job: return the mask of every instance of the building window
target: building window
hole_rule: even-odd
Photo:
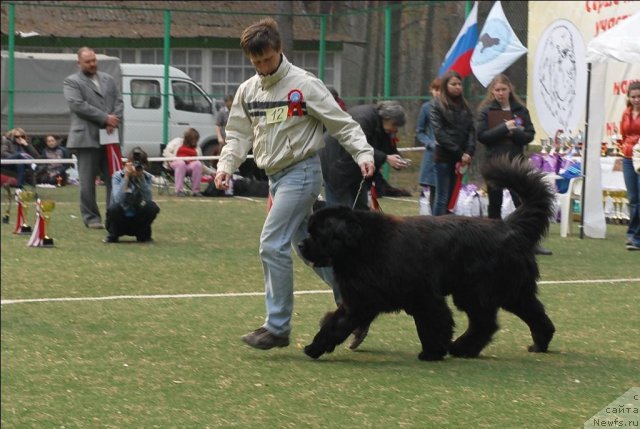
[[[221,99],[227,94],[234,94],[240,84],[255,74],[255,69],[246,57],[241,50],[216,50],[211,50],[210,95],[217,99]],[[293,62],[296,65],[318,76],[318,52],[295,52]],[[325,72],[324,79],[328,86],[334,86],[335,71],[334,62],[334,52],[328,52],[326,56],[325,65]]]
[[[318,52],[315,51],[311,52],[295,52],[292,61],[293,64],[304,69],[309,72],[313,73],[317,77],[319,76],[318,69],[319,61]],[[334,63],[334,52],[327,52],[325,57],[324,80],[327,86],[335,86],[334,78],[335,74],[334,72],[335,68]]]
[[[226,94],[234,94],[240,84],[256,73],[254,68],[241,50],[211,50],[211,57],[210,94],[217,99],[223,99]]]
[[[171,51],[171,65],[181,70],[191,77],[195,81],[202,86],[203,82],[203,65],[202,50],[196,49],[175,49]]]

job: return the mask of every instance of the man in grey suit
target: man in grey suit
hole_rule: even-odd
[[[108,159],[105,147],[100,145],[99,130],[105,128],[108,134],[118,131],[123,115],[123,102],[121,94],[113,77],[106,73],[97,71],[97,60],[95,52],[91,48],[82,47],[77,52],[79,71],[67,77],[64,81],[64,96],[69,105],[71,113],[71,124],[67,143],[67,147],[76,154],[78,161],[78,172],[80,184],[80,209],[83,221],[88,228],[97,229],[104,229],[96,198],[95,178],[99,173],[106,186],[106,202],[108,208],[111,191],[111,179],[109,175]]]

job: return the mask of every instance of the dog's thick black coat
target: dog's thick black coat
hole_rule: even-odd
[[[511,162],[504,158],[488,162],[483,169],[484,180],[497,186],[507,187],[518,194],[524,203],[504,220],[471,217],[445,216],[396,217],[368,211],[354,211],[346,207],[325,208],[315,213],[308,222],[309,237],[298,245],[303,256],[317,266],[332,266],[344,300],[336,311],[327,315],[312,343],[305,347],[305,353],[314,359],[334,350],[355,328],[369,325],[379,313],[403,310],[413,317],[422,346],[420,360],[442,360],[447,353],[460,357],[477,357],[497,330],[497,311],[502,308],[518,316],[529,326],[533,340],[531,352],[546,352],[555,329],[537,296],[537,280],[540,275],[533,250],[548,229],[552,207],[553,195],[540,173],[533,170],[529,163],[518,159]],[[469,323],[466,331],[452,342],[454,324],[451,311],[444,300],[450,294],[455,305],[467,314]]]

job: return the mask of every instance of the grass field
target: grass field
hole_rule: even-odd
[[[381,316],[372,326],[370,335],[356,353],[342,347],[314,362],[301,351],[316,332],[320,317],[334,306],[328,289],[301,261],[295,261],[296,299],[291,346],[283,349],[259,352],[242,344],[238,337],[262,324],[264,313],[262,271],[257,249],[265,208],[264,199],[157,197],[161,212],[154,226],[154,244],[102,244],[104,231],[86,230],[79,216],[77,188],[40,189],[41,196],[57,201],[49,231],[57,246],[51,249],[25,247],[28,236],[14,236],[15,204],[10,225],[2,225],[1,423],[3,428],[514,428],[581,428],[584,422],[633,386],[639,386],[640,350],[640,255],[624,250],[624,226],[609,225],[607,240],[560,238],[555,224],[544,243],[555,255],[539,258],[542,273],[539,294],[558,330],[547,355],[526,353],[530,339],[526,326],[509,313],[500,313],[501,330],[479,360],[449,358],[436,364],[417,360],[420,346],[413,323],[404,313]],[[417,198],[385,199],[380,200],[385,213],[418,214]],[[467,325],[461,312],[454,311],[458,333]],[[404,182],[392,178],[391,183],[401,186]]]

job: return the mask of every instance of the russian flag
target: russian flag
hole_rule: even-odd
[[[439,71],[439,78],[448,71],[453,70],[459,73],[463,78],[471,73],[470,60],[475,47],[478,41],[477,14],[478,6],[478,2],[476,1],[471,11],[467,17],[463,26],[447,54]]]

